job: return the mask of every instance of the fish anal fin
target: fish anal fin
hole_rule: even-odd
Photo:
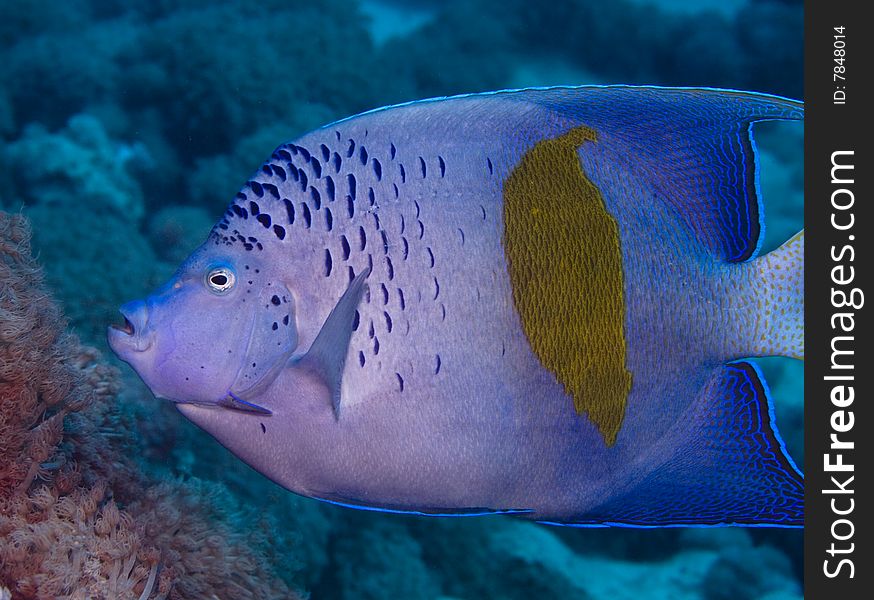
[[[720,368],[704,387],[698,399],[684,416],[686,422],[662,441],[675,449],[666,461],[644,476],[630,489],[572,522],[579,525],[612,524],[643,527],[678,525],[693,526],[729,525],[799,527],[803,525],[804,479],[788,454],[774,426],[774,413],[768,390],[757,368],[749,362],[735,362]]]
[[[341,404],[341,392],[342,376],[353,328],[354,313],[360,302],[364,290],[365,282],[371,271],[368,267],[355,277],[330,313],[310,348],[296,363],[297,367],[311,370],[328,388],[335,417],[339,419]]]

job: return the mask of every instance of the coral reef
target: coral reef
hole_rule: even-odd
[[[2,40],[4,59],[0,72],[2,87],[8,90],[15,115],[19,120],[18,129],[36,120],[52,129],[60,126],[70,117],[103,98],[113,98],[121,94],[120,77],[124,66],[118,60],[120,51],[136,41],[136,32],[130,22],[93,20],[86,0],[68,3],[56,14],[33,1],[2,4],[8,18],[0,19],[5,30]],[[30,20],[29,25],[18,29],[9,26],[17,18]],[[42,18],[50,13],[44,24]]]
[[[343,517],[345,534],[335,538],[331,565],[312,593],[318,598],[433,598],[437,597],[494,599],[569,598],[588,600],[608,600],[616,598],[645,598],[672,600],[708,598],[758,599],[766,597],[800,600],[802,592],[786,557],[770,545],[756,543],[749,531],[740,529],[693,529],[676,531],[677,547],[660,555],[632,558],[636,545],[643,544],[648,532],[632,532],[623,551],[606,552],[601,544],[613,535],[605,531],[551,528],[516,519],[497,517],[447,520],[352,513]],[[588,538],[589,548],[584,551],[568,542]]]
[[[96,350],[80,345],[76,338],[64,331],[64,320],[43,284],[42,274],[30,253],[30,231],[24,217],[0,213],[0,583],[20,598],[208,598],[231,593],[238,598],[282,598],[294,596],[283,581],[269,570],[269,560],[258,550],[265,544],[256,526],[240,532],[228,524],[239,519],[234,502],[214,486],[205,483],[151,480],[126,456],[132,448],[126,437],[123,416],[116,404],[119,387],[117,370],[102,363]]]
[[[31,205],[75,205],[81,210],[111,211],[120,218],[136,222],[142,217],[144,210],[142,191],[128,169],[131,163],[147,163],[151,160],[141,143],[125,144],[111,140],[99,120],[88,114],[79,114],[70,118],[66,126],[56,133],[50,133],[40,124],[28,125],[18,139],[4,147],[2,154],[10,173],[17,179],[13,188],[19,191],[22,200]]]
[[[356,5],[336,0],[292,5],[278,0],[260,3],[257,12],[237,2],[190,3],[182,9],[157,15],[151,26],[142,30],[138,43],[121,58],[132,66],[121,79],[130,92],[125,99],[127,108],[136,110],[145,104],[161,106],[165,136],[188,155],[207,156],[268,125],[289,123],[293,132],[297,111],[289,109],[313,102],[344,110],[361,110],[374,104],[374,80],[366,75],[376,66],[367,60],[374,54]],[[305,127],[315,127],[319,122],[304,122]],[[239,48],[245,48],[245,59],[241,59]]]
[[[64,128],[52,134],[39,124],[26,127],[20,138],[0,150],[0,157],[7,167],[8,187],[16,202],[24,205],[28,216],[35,225],[35,246],[45,264],[48,282],[63,304],[65,312],[77,332],[91,344],[103,345],[105,327],[117,310],[119,304],[152,287],[172,269],[159,264],[152,249],[139,233],[139,223],[145,212],[143,196],[135,173],[147,172],[151,160],[141,143],[126,144],[110,138],[101,122],[92,115],[81,114],[72,117]],[[118,270],[117,264],[124,264],[124,270]]]
[[[48,298],[42,283],[41,272],[32,261],[28,243],[29,233],[23,219],[0,214],[0,250],[4,259],[0,266],[0,337],[0,398],[3,402],[2,423],[0,431],[0,497],[8,500],[15,491],[28,490],[38,475],[44,478],[59,475],[62,482],[74,475],[70,465],[54,456],[62,436],[64,418],[68,412],[80,410],[91,398],[70,395],[76,382],[76,372],[70,360],[77,349],[69,336],[63,334],[63,323],[59,311]],[[51,464],[64,468],[58,473],[42,466]]]
[[[412,82],[411,91],[425,96],[501,87],[514,63],[541,56],[561,56],[608,82],[672,85],[701,85],[765,91],[795,97],[802,97],[802,32],[801,13],[796,7],[777,2],[750,2],[731,15],[713,11],[675,12],[662,8],[656,3],[635,3],[628,0],[615,0],[609,3],[577,1],[534,3],[523,0],[474,0],[462,3],[434,3],[438,14],[418,31],[388,42],[381,52],[399,84]],[[761,59],[768,47],[780,47],[773,62],[763,65]],[[439,55],[441,68],[426,68]],[[395,56],[408,57],[406,61],[392,61]]]
[[[371,527],[358,527],[351,530],[351,535],[343,536],[336,540],[333,584],[336,596],[345,600],[359,599],[376,600],[388,597],[415,600],[426,600],[440,596],[440,582],[424,562],[422,544],[409,533],[399,520],[382,521]],[[369,548],[368,552],[362,556],[360,548]]]

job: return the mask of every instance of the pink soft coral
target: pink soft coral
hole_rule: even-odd
[[[256,550],[260,539],[231,529],[229,516],[204,484],[150,481],[125,457],[116,432],[119,420],[114,403],[120,387],[117,370],[100,362],[99,353],[65,333],[63,318],[43,285],[42,275],[29,250],[30,231],[24,217],[0,213],[0,598],[9,591],[13,598],[125,599],[230,597],[247,599],[297,597],[268,568],[266,558]]]

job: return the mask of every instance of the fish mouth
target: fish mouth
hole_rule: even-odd
[[[133,336],[135,332],[134,326],[128,318],[122,314],[124,320],[123,324],[114,323],[110,324],[110,328],[117,331],[121,332],[128,336]]]
[[[123,320],[110,324],[107,330],[107,336],[110,347],[118,356],[124,360],[133,353],[146,352],[153,344],[153,336],[147,334],[148,310],[146,304],[140,300],[126,304],[120,308],[120,315]]]

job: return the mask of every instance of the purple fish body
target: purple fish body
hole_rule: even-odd
[[[803,518],[803,481],[774,427],[773,408],[760,372],[744,358],[777,354],[803,358],[800,291],[802,234],[771,254],[756,258],[763,229],[752,124],[760,120],[804,118],[801,103],[775,97],[718,90],[639,88],[617,86],[511,91],[418,102],[383,109],[334,123],[279,147],[239,193],[206,241],[155,296],[123,306],[126,328],[109,330],[110,343],[157,395],[175,401],[181,412],[258,471],[295,493],[357,507],[428,514],[516,513],[540,521],[591,526],[742,525],[801,526]]]

